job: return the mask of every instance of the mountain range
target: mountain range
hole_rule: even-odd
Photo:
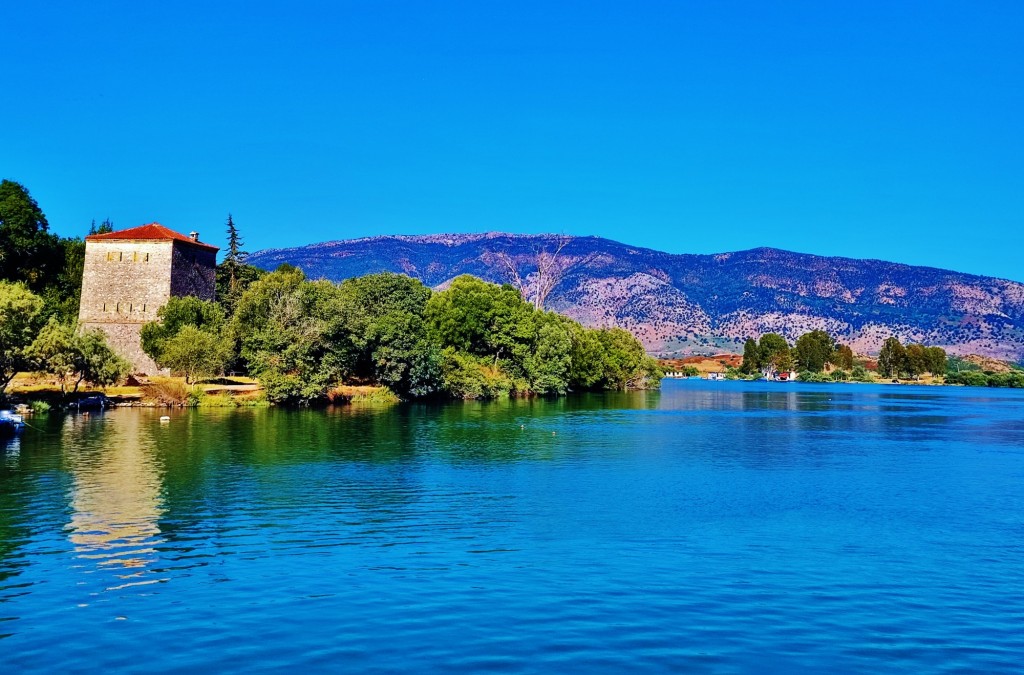
[[[543,294],[543,306],[567,315],[588,326],[621,326],[635,333],[652,353],[663,356],[740,351],[745,338],[776,331],[791,341],[812,329],[824,329],[861,354],[875,354],[887,337],[940,346],[955,354],[971,353],[1016,361],[1024,359],[1024,283],[885,261],[818,256],[765,248],[709,255],[666,253],[596,237],[486,233],[413,236],[384,236],[328,242],[293,248],[264,250],[250,255],[249,263],[268,270],[285,263],[301,267],[309,277],[336,280],[382,271],[405,273],[435,288],[443,288],[456,276],[468,273],[492,282],[517,284],[529,300]]]

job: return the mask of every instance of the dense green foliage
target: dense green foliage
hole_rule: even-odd
[[[221,374],[230,356],[228,343],[218,331],[198,327],[190,324],[182,325],[176,333],[161,342],[158,357],[154,359],[159,366],[184,375],[186,384],[192,383],[200,378]]]
[[[32,364],[29,349],[41,325],[43,302],[41,298],[27,289],[24,284],[0,281],[0,396],[18,372],[29,369]]]
[[[61,320],[55,313],[44,325],[44,299],[26,288],[24,284],[0,281],[0,395],[17,372],[33,370],[50,374],[57,378],[63,393],[67,393],[69,384],[75,392],[83,381],[101,387],[114,384],[128,374],[129,364],[111,350],[103,333],[96,331],[78,331],[74,323]]]
[[[879,354],[878,363],[878,372],[885,377],[897,378],[904,374],[915,379],[926,372],[935,375],[945,374],[947,369],[947,358],[945,350],[939,347],[927,346],[916,344],[902,345],[896,337],[891,337],[886,339]]]
[[[815,373],[823,371],[827,363],[831,363],[835,355],[837,345],[835,339],[823,330],[814,330],[798,338],[793,349],[793,355],[797,368]]]
[[[906,358],[906,349],[898,339],[894,337],[889,337],[885,341],[879,353],[878,362],[878,367],[879,373],[886,377],[898,377],[902,365]]]
[[[10,180],[3,180],[0,184],[0,279],[23,282],[34,291],[40,291],[47,281],[56,276],[57,267],[63,259],[55,255],[59,245],[59,239],[49,232],[47,219],[37,203],[23,186]]]
[[[972,386],[1003,387],[1024,388],[1024,371],[1016,370],[1001,373],[987,372],[974,370],[972,371],[964,371],[947,374],[945,380],[946,384],[958,384]]]
[[[143,325],[141,332],[141,347],[160,367],[184,374],[186,382],[193,382],[198,378],[220,374],[231,361],[232,353],[231,342],[223,309],[215,302],[201,300],[191,296],[170,298],[167,304],[158,310],[159,320]]]
[[[848,371],[854,368],[854,355],[851,347],[847,345],[838,344],[830,360],[837,368]]]
[[[159,321],[146,324],[141,328],[141,345],[144,352],[156,361],[160,358],[164,342],[175,335],[185,326],[191,326],[217,334],[221,333],[226,322],[223,309],[215,302],[204,301],[191,295],[184,297],[172,297],[157,313]]]
[[[58,380],[62,394],[67,394],[70,385],[70,393],[76,393],[83,381],[95,386],[106,387],[117,383],[129,374],[131,365],[107,345],[105,334],[97,330],[79,331],[74,323],[64,323],[53,317],[41,330],[28,350],[36,370],[53,376]]]
[[[752,338],[747,338],[744,344],[743,358],[740,368],[741,372],[748,375],[759,372],[761,353],[756,341]]]
[[[739,369],[742,373],[750,375],[765,371],[772,373],[790,370],[793,366],[792,352],[788,343],[784,337],[776,333],[769,333],[762,335],[759,342],[755,342],[752,338],[748,338],[744,346],[743,360]]]
[[[300,270],[284,267],[253,282],[239,297],[227,331],[241,367],[262,381],[272,402],[307,403],[325,398],[331,389],[342,382],[383,384],[404,399],[439,395],[463,398],[489,398],[511,395],[557,395],[573,390],[656,386],[661,373],[634,336],[621,329],[588,330],[561,315],[534,309],[513,287],[490,284],[470,276],[457,277],[446,290],[434,293],[419,281],[399,274],[383,273],[346,280],[340,284],[306,279]],[[175,331],[165,316],[163,328],[147,327],[144,332],[146,349],[157,342],[152,336]]]
[[[56,315],[65,321],[73,321],[77,316],[84,256],[84,242],[80,239],[64,239],[51,233],[45,214],[26,189],[15,181],[3,180],[0,184],[0,281],[22,282],[44,301],[42,317]]]

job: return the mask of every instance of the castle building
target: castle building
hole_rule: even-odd
[[[79,328],[103,330],[112,348],[132,363],[134,373],[155,374],[163,372],[140,348],[141,325],[157,319],[157,312],[171,297],[194,296],[206,300],[215,299],[215,276],[217,247],[200,242],[196,231],[187,236],[155,223],[129,229],[87,236],[79,317]]]

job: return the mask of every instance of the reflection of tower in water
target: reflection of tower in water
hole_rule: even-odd
[[[124,581],[107,590],[114,590],[130,586],[157,583],[162,579],[147,578],[146,569],[155,559],[155,546],[162,542],[158,521],[163,512],[161,491],[162,469],[155,459],[155,447],[144,415],[133,414],[115,415],[104,418],[69,417],[64,428],[65,436],[79,436],[78,442],[65,443],[65,448],[74,448],[65,458],[73,478],[71,504],[73,511],[68,529],[70,538],[80,559],[94,562],[95,568],[119,570],[118,578]]]

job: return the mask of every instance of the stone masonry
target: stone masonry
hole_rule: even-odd
[[[170,298],[191,295],[207,300],[215,299],[215,276],[217,248],[198,241],[198,235],[189,237],[155,223],[121,231],[87,236],[79,319],[80,329],[102,329],[112,348],[131,362],[136,374],[166,374],[141,349],[140,338],[142,325],[157,319],[157,312]]]

